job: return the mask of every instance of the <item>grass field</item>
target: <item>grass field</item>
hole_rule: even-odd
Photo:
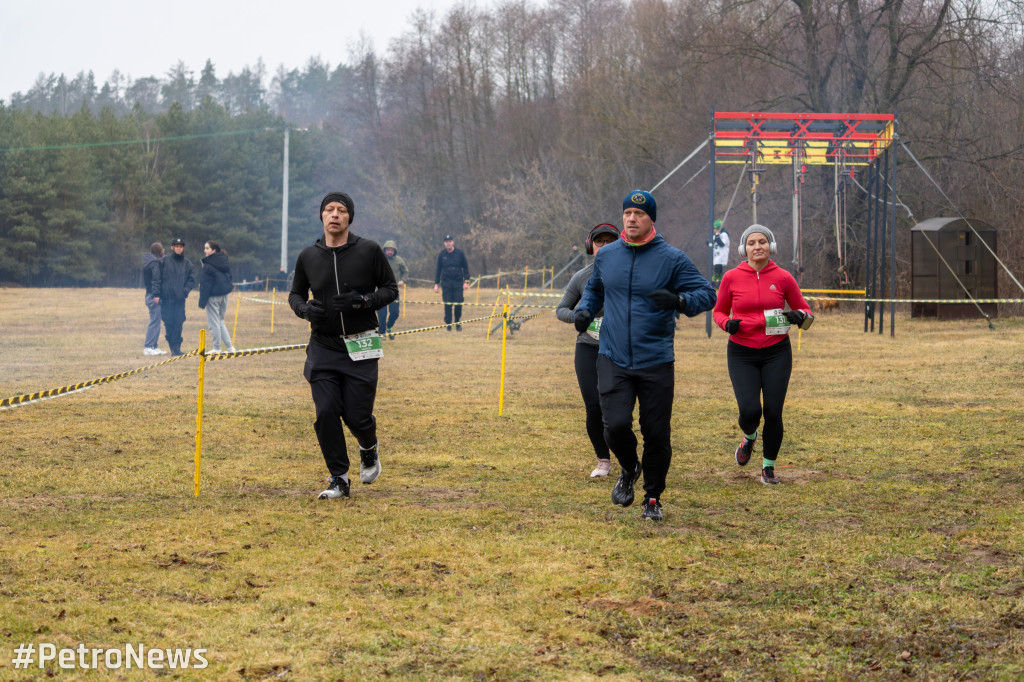
[[[71,395],[0,412],[0,679],[77,679],[516,680],[1023,679],[1024,675],[1024,565],[1022,441],[1024,426],[1024,320],[937,322],[897,315],[896,336],[863,333],[863,316],[847,312],[822,317],[802,337],[789,394],[778,487],[759,484],[756,463],[741,470],[731,457],[739,438],[721,331],[706,339],[703,318],[679,321],[673,450],[662,524],[642,522],[638,505],[624,510],[609,502],[614,478],[595,481],[572,364],[574,332],[549,314],[527,322],[509,339],[504,416],[497,416],[501,341],[476,322],[460,334],[433,330],[386,342],[377,403],[383,474],[371,487],[354,482],[351,500],[317,502],[327,474],[312,431],[313,411],[299,350],[206,362],[201,495],[193,497],[198,362],[194,357]],[[54,388],[150,365],[141,352],[146,315],[141,289],[0,290],[0,398]],[[155,670],[14,669],[14,649],[22,643],[95,648],[206,648],[207,669]],[[242,301],[235,344],[239,349],[306,342],[306,326],[285,307]],[[441,307],[410,304],[400,329],[438,323]],[[195,348],[205,316],[189,301],[185,348]],[[437,300],[424,289],[410,292],[409,300]],[[486,315],[490,308],[468,308],[465,317]]]

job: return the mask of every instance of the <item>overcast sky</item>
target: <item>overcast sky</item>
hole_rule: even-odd
[[[40,74],[64,74],[70,79],[82,71],[92,70],[99,88],[115,68],[134,79],[150,76],[163,77],[180,59],[197,79],[207,59],[212,59],[218,79],[254,65],[261,56],[271,78],[281,63],[288,69],[303,68],[311,56],[318,56],[332,67],[349,60],[349,51],[363,30],[381,56],[391,40],[410,29],[410,18],[417,8],[432,11],[439,20],[458,3],[480,8],[490,6],[488,0],[471,2],[455,0],[270,0],[175,0],[171,3],[134,0],[0,0],[0,99],[9,100],[12,93],[29,91]]]

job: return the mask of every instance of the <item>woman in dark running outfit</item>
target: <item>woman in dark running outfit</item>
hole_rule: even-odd
[[[593,328],[578,334],[575,349],[575,369],[586,413],[586,429],[595,451],[597,459],[596,467],[591,474],[591,478],[606,477],[611,471],[610,450],[604,439],[603,418],[597,384],[597,361],[599,345],[599,326],[601,313],[589,327]],[[560,321],[572,324],[574,320],[574,309],[579,302],[594,267],[592,262],[574,274],[556,308],[556,315]],[[615,226],[608,224],[600,224],[591,229],[587,238],[586,253],[596,255],[601,246],[618,240],[619,232]]]
[[[807,329],[813,320],[809,307],[792,275],[775,264],[769,257],[778,251],[774,237],[768,228],[754,223],[743,232],[738,248],[739,254],[747,260],[725,274],[721,281],[713,314],[716,324],[730,335],[727,351],[728,368],[739,410],[738,423],[745,437],[735,452],[736,462],[742,467],[749,462],[758,433],[758,427],[763,416],[763,453],[761,481],[767,485],[781,482],[775,473],[775,464],[784,433],[782,414],[792,368],[792,353],[788,333],[792,324]]]

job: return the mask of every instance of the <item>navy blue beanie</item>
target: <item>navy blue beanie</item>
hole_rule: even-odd
[[[629,208],[637,208],[645,212],[651,218],[652,222],[656,222],[657,205],[653,195],[646,191],[640,190],[633,190],[627,195],[623,201],[623,211]]]
[[[323,221],[322,215],[325,208],[328,204],[335,201],[342,203],[346,206],[349,216],[349,225],[354,221],[354,203],[351,197],[345,193],[341,192],[331,192],[324,196],[320,205],[320,219]]]

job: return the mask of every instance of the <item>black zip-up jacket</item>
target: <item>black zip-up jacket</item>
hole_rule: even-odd
[[[289,304],[297,316],[303,318],[310,291],[313,299],[320,300],[329,315],[324,323],[312,323],[311,343],[344,351],[345,347],[339,338],[377,328],[378,322],[375,311],[397,299],[398,291],[396,280],[384,252],[377,243],[349,232],[347,243],[337,247],[326,247],[322,236],[315,244],[303,249],[297,258],[293,283],[289,296]],[[354,291],[367,297],[367,307],[341,313],[334,308],[332,297],[346,291]]]
[[[199,287],[200,293],[198,305],[200,309],[205,308],[210,296],[222,296],[230,293],[233,289],[232,279],[228,256],[222,251],[217,251],[202,259],[203,264]]]
[[[195,269],[191,261],[183,255],[171,253],[164,256],[162,260],[162,279],[161,290],[163,299],[174,300],[185,300],[190,292],[196,287]]]
[[[435,283],[450,286],[461,285],[470,278],[467,260],[462,250],[455,248],[450,254],[446,249],[442,249],[438,255],[435,274]]]

